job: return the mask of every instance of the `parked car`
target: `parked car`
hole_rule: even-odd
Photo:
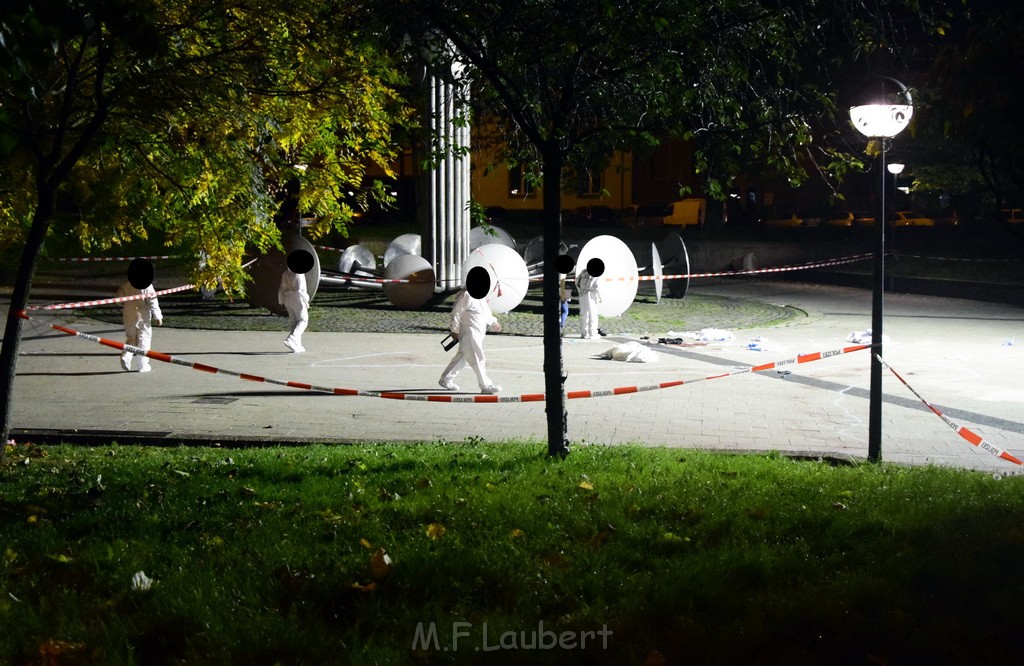
[[[1024,209],[1015,208],[1013,209],[1004,209],[1000,211],[1006,221],[1012,224],[1019,224],[1024,222]]]
[[[821,218],[802,211],[786,213],[779,214],[766,220],[766,225],[770,227],[781,228],[815,227],[819,225]]]
[[[659,225],[663,223],[663,218],[669,203],[661,201],[638,204],[633,204],[625,207],[621,212],[619,219],[620,225],[630,228],[645,226]]]
[[[842,210],[833,212],[822,221],[825,226],[845,227],[862,226],[873,226],[875,218],[868,213],[861,211],[852,211]]]
[[[854,213],[850,211],[834,211],[823,219],[823,225],[833,227],[853,227]]]
[[[858,227],[874,227],[876,220],[874,214],[863,211],[854,211],[853,226]]]
[[[662,221],[664,225],[692,226],[703,227],[707,206],[707,200],[703,198],[688,198],[669,204],[664,212]]]
[[[563,221],[568,224],[585,227],[612,225],[616,222],[616,216],[610,207],[604,206],[593,206],[583,205],[573,209],[563,211]]]
[[[935,219],[924,216],[914,211],[897,211],[892,223],[894,227],[917,226],[930,227],[935,226]]]

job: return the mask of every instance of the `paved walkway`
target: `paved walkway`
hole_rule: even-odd
[[[544,403],[446,404],[335,396],[252,382],[157,362],[151,374],[125,373],[120,369],[116,351],[27,322],[15,390],[14,437],[26,439],[51,432],[223,442],[259,440],[301,442],[545,439]],[[636,394],[569,401],[569,429],[574,445],[626,443],[733,450],[776,450],[809,455],[864,459],[867,445],[868,351],[862,351],[756,375],[746,374]],[[893,294],[886,297],[886,360],[943,413],[992,444],[1024,459],[1024,308],[952,299]],[[738,297],[801,308],[810,315],[789,326],[735,331],[737,340],[694,347],[657,347],[657,363],[639,364],[595,359],[615,342],[565,339],[568,390],[654,384],[675,379],[691,380],[801,354],[845,347],[848,334],[870,327],[870,293],[862,290],[787,282],[735,280],[695,285],[693,292]],[[182,359],[255,375],[331,387],[430,393],[450,356],[440,348],[440,334],[306,333],[306,354],[289,354],[282,344],[283,332],[221,332],[157,328],[153,348]],[[895,462],[948,465],[1004,473],[1024,472],[963,440],[888,372],[885,376],[883,459]],[[489,335],[486,343],[489,371],[507,396],[543,391],[541,338]],[[123,341],[121,328],[87,318],[72,323],[85,332]],[[747,341],[758,336],[767,338],[763,351],[747,350]],[[464,389],[476,389],[469,369],[458,378]]]

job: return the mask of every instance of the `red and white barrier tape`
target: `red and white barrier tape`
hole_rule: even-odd
[[[1006,451],[988,443],[983,438],[967,428],[954,422],[932,405],[919,393],[880,356],[876,354],[876,357],[883,366],[889,369],[896,378],[905,386],[925,405],[961,437],[971,444],[984,450],[999,458],[1018,465],[1024,465],[1024,462]]]
[[[175,255],[165,255],[161,256],[122,257],[68,257],[54,258],[55,261],[62,262],[80,263],[91,262],[128,262],[138,258],[150,260],[167,260],[177,258]]]
[[[425,280],[401,279],[397,278],[391,279],[375,278],[367,276],[366,277],[355,274],[333,274],[325,272],[321,274],[337,280],[344,280],[350,282],[359,282],[381,284],[393,284],[397,283],[408,284],[435,284],[435,280]],[[454,282],[455,280],[448,280]]]
[[[872,256],[871,254],[861,254],[829,260],[802,264],[768,268],[718,272],[699,273],[664,275],[660,277],[651,276],[607,277],[603,280],[612,281],[650,281],[660,279],[665,280],[695,278],[719,277],[745,275],[773,273],[808,269],[839,265],[866,260]]]
[[[807,363],[861,350],[870,348],[870,345],[854,345],[838,349],[811,353],[728,372],[711,375],[691,380],[677,380],[653,385],[641,386],[622,387],[601,391],[591,391],[587,390],[567,392],[567,398],[573,399],[611,396],[655,390],[690,384],[702,381],[776,369],[791,365]]]
[[[944,257],[897,253],[892,253],[897,259],[904,258],[910,258],[941,261],[970,262],[993,262],[997,263],[1008,262],[1017,262],[1024,261],[1024,258],[966,258]]]
[[[141,300],[161,296],[167,294],[180,292],[195,289],[195,285],[189,284],[181,286],[158,291],[151,294],[144,293],[130,296],[118,297],[89,301],[57,304],[42,306],[30,306],[25,309],[29,311],[38,310],[44,311],[80,308],[121,303],[136,300]]]
[[[205,364],[183,360],[161,352],[149,351],[124,343],[81,332],[69,327],[52,324],[47,324],[51,328],[68,335],[92,341],[122,351],[127,351],[159,361],[191,368],[203,372],[226,375],[253,382],[271,384],[304,390],[343,396],[357,396],[399,400],[452,403],[508,403],[545,401],[545,393],[536,393],[505,396],[487,395],[415,394],[400,392],[370,391],[357,389],[319,386],[306,383],[282,380],[228,370]],[[869,348],[871,345],[856,345],[838,349],[812,353],[729,372],[716,374],[693,380],[678,380],[643,386],[629,386],[597,391],[588,390],[567,392],[567,399],[580,399],[630,394],[669,388],[702,381],[767,370],[815,361]],[[32,320],[24,311],[18,315],[27,320]]]
[[[726,277],[731,276],[774,273],[817,268],[847,264],[865,260],[873,256],[869,254],[861,254],[836,259],[789,266],[733,271],[683,274],[668,274],[660,277],[648,276],[603,277],[603,281],[651,281],[659,279],[666,280],[694,278]],[[382,284],[422,283],[427,281],[419,281],[407,279],[384,279],[345,274],[330,276],[336,279]],[[530,278],[530,282],[539,282],[543,280],[543,276]],[[460,282],[462,279],[452,279],[448,282]],[[336,250],[336,248],[329,248],[321,246],[317,248]],[[572,281],[573,277],[569,276],[568,280]]]

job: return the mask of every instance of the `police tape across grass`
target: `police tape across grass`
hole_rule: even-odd
[[[252,448],[9,445],[0,489],[0,663],[503,663],[512,664],[727,663],[955,663],[966,653],[977,663],[1011,663],[1018,655],[1012,636],[1024,622],[1024,582],[1024,478],[948,469],[797,460],[773,453],[739,455],[643,446],[578,446],[566,460],[550,460],[539,442],[473,442]]]

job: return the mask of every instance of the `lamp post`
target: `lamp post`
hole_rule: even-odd
[[[882,177],[880,203],[875,223],[874,270],[872,304],[872,349],[870,370],[868,459],[873,462],[881,461],[882,409],[882,353],[885,269],[885,243],[886,209],[885,199],[886,183],[886,155],[887,141],[898,134],[909,124],[913,111],[911,96],[903,84],[893,79],[885,78],[882,82],[890,81],[898,86],[897,93],[885,92],[870,103],[851,107],[849,111],[851,122],[860,133],[869,138],[879,140],[881,144],[880,159]]]
[[[904,164],[896,162],[890,162],[887,166],[887,171],[893,175],[892,202],[894,225],[898,208],[896,201],[897,183],[898,176],[905,168]],[[894,291],[895,271],[895,243],[896,235],[894,226],[890,241],[891,246],[888,252],[892,257],[889,263],[887,290]]]

